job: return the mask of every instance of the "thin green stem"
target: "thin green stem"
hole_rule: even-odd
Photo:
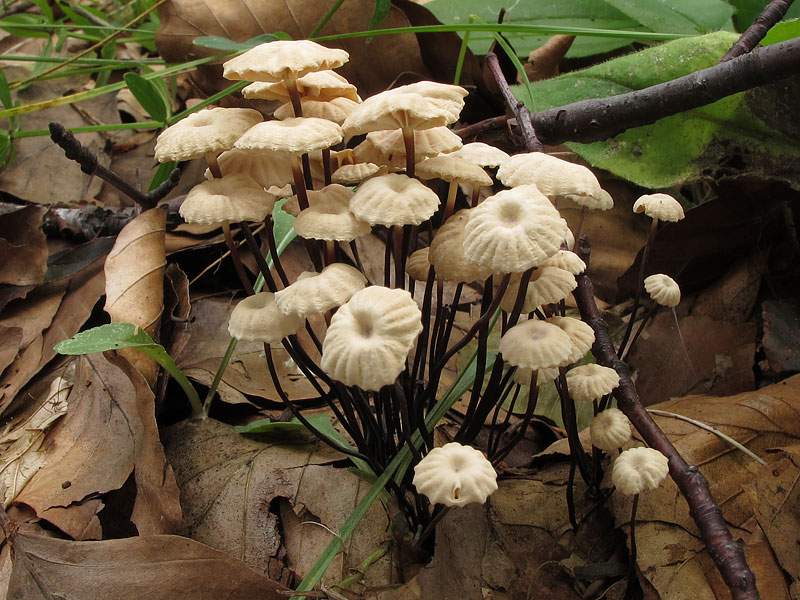
[[[453,85],[459,85],[460,79],[462,72],[471,33],[470,31],[466,31],[463,38],[459,51]],[[471,15],[468,22],[470,25],[474,23],[474,17]]]
[[[322,18],[315,27],[309,35],[309,38],[314,38],[324,27],[330,20],[335,13],[341,6],[344,2],[344,0],[338,0],[332,7]]]

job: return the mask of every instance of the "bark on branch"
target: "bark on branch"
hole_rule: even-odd
[[[747,53],[754,49],[772,27],[782,19],[794,0],[772,0],[756,19],[720,60],[719,62],[726,62],[736,57]]]
[[[652,123],[659,119],[712,103],[724,97],[762,85],[774,82],[800,73],[800,37],[765,47],[674,80],[632,92],[604,98],[585,100],[541,111],[530,116],[539,141],[545,144],[554,145],[569,141],[587,143],[608,139],[628,129]]]

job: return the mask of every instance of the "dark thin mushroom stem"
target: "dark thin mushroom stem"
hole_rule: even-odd
[[[268,290],[273,293],[277,291],[277,287],[269,267],[261,251],[261,249],[254,237],[248,223],[243,221],[239,223],[239,229],[243,234],[249,249],[255,260],[264,279]]]
[[[230,228],[230,223],[227,221],[223,221],[221,225],[226,243],[229,249],[231,257],[233,261],[236,272],[244,288],[248,295],[253,295],[254,289],[246,273],[240,258],[237,247],[233,240]]]
[[[646,266],[658,227],[659,219],[653,217],[647,241],[642,254],[637,280],[637,285],[629,321],[618,350],[616,354],[621,355],[630,337],[638,308],[640,303],[643,287],[644,275],[646,271]]]

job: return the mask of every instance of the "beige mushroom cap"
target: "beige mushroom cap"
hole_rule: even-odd
[[[656,489],[669,473],[668,459],[656,449],[638,447],[623,451],[614,461],[612,469],[612,481],[616,488],[625,494],[630,495],[638,494],[649,489]]]
[[[436,106],[441,110],[447,113],[448,117],[448,124],[457,121],[464,106],[464,100],[468,93],[466,89],[457,85],[447,84],[427,80],[402,86],[389,91],[391,93],[401,94],[410,93],[418,94],[425,98],[432,104]]]
[[[160,162],[189,160],[203,157],[209,153],[217,154],[234,147],[234,143],[250,128],[263,120],[262,114],[255,110],[240,108],[214,108],[199,111],[190,115],[164,130],[158,137],[155,148],[155,159]]]
[[[253,152],[237,149],[232,149],[221,154],[218,158],[218,163],[222,174],[226,175],[239,173],[248,175],[265,188],[278,187],[293,183],[292,166],[293,159],[290,155],[281,152],[267,151]],[[205,177],[210,180],[212,176],[207,168]]]
[[[612,452],[620,447],[631,438],[631,426],[629,421],[622,411],[616,408],[610,408],[601,412],[594,417],[590,425],[590,433],[592,444],[596,447],[608,452]]]
[[[361,182],[375,175],[381,174],[385,174],[386,168],[372,163],[367,162],[365,163],[349,164],[343,165],[334,171],[331,176],[332,182],[344,185],[353,185]]]
[[[343,66],[349,59],[349,54],[344,50],[328,48],[308,40],[278,40],[258,45],[242,54],[223,63],[223,77],[230,80],[243,80],[273,82],[285,80],[291,77],[301,77],[309,72],[327,70]]]
[[[560,328],[569,336],[572,346],[572,352],[567,363],[570,364],[581,360],[589,351],[594,343],[595,339],[594,331],[591,326],[581,320],[570,317],[564,317],[556,316],[546,319],[547,322]]]
[[[680,288],[676,281],[664,274],[655,274],[645,278],[644,283],[645,290],[656,303],[663,306],[674,307],[680,303],[681,295]]]
[[[488,198],[472,210],[465,229],[464,248],[466,260],[498,272],[521,272],[538,265],[559,250],[568,228],[566,223],[548,199],[533,185],[525,185],[509,190],[505,190]]]
[[[356,87],[350,83],[341,75],[331,70],[311,71],[297,79],[296,83],[299,94],[302,98],[312,98],[320,100],[327,100],[337,97],[344,97],[356,102],[360,102]],[[284,81],[276,82],[255,82],[245,87],[242,91],[244,97],[250,99],[257,99],[276,100],[287,103],[290,99],[288,90]]]
[[[231,314],[228,327],[230,335],[238,340],[255,341],[260,341],[271,344],[277,344],[285,337],[295,334],[304,323],[304,319],[296,315],[287,315],[281,312],[277,306],[273,292],[262,292],[246,298],[237,304]]]
[[[413,484],[418,492],[426,496],[432,504],[441,504],[451,507],[458,507],[473,503],[485,503],[487,497],[497,489],[497,475],[489,460],[477,449],[453,441],[441,447],[434,448],[414,468]]]
[[[571,344],[570,337],[558,327],[547,322],[536,319],[531,319],[522,322],[509,329],[500,340],[499,349],[504,361],[513,366],[534,370],[562,366],[568,364],[571,350]]]
[[[502,164],[496,173],[499,180],[507,186],[512,187],[529,184],[535,184],[543,194],[552,199],[558,196],[563,196],[582,206],[592,209],[608,210],[613,206],[613,200],[609,194],[601,188],[596,176],[586,167],[565,161],[541,152],[533,152],[514,155]]]
[[[255,125],[239,138],[235,145],[236,148],[251,151],[269,150],[300,154],[328,148],[342,141],[342,132],[340,126],[333,122],[322,119],[310,117],[294,117],[289,119],[266,121]]]
[[[181,215],[187,223],[218,224],[228,221],[235,222],[244,221],[259,222],[264,220],[272,211],[276,198],[264,190],[262,186],[245,174],[234,174],[200,183],[188,193],[179,210]]]
[[[595,363],[590,363],[571,369],[566,376],[568,389],[573,399],[577,401],[589,402],[611,393],[619,384],[620,378],[615,370]]]
[[[342,97],[328,99],[321,99],[301,98],[302,114],[306,117],[319,118],[334,122],[340,125],[344,122],[347,117],[359,104],[352,100]],[[273,115],[276,119],[283,120],[294,117],[295,113],[291,103],[287,103],[282,105],[274,111]]]
[[[366,284],[366,279],[363,274],[352,266],[341,263],[334,263],[324,268],[321,272],[303,272],[293,284],[275,293],[275,300],[279,309],[285,314],[294,314],[304,318],[311,315],[324,313],[347,302],[354,294],[364,288]]]
[[[555,380],[559,375],[559,367],[553,367],[551,368],[538,369],[537,374],[536,386],[541,387]],[[512,377],[515,383],[526,386],[530,384],[532,369],[517,368]]]
[[[560,250],[553,255],[542,262],[541,267],[552,266],[568,271],[574,276],[582,274],[586,270],[586,265],[578,255],[569,250]]]
[[[359,186],[350,203],[350,209],[356,216],[372,225],[380,224],[386,226],[418,225],[432,216],[436,211],[440,203],[439,197],[418,180],[399,174],[387,174],[371,178]]]
[[[576,278],[570,273],[557,267],[543,266],[534,271],[526,291],[522,309],[522,313],[530,313],[540,306],[558,302],[566,298],[577,286]],[[501,301],[500,305],[503,310],[510,313],[513,309],[519,290],[519,285],[521,281],[521,274],[513,274]]]
[[[366,390],[378,390],[384,386],[392,384],[405,367],[406,358],[422,328],[421,311],[407,291],[376,286],[372,286],[359,291],[333,315],[323,343],[321,366],[332,378],[349,386],[356,386]]]
[[[405,266],[405,271],[413,280],[423,282],[427,281],[430,267],[429,256],[430,247],[424,247],[415,251],[407,258]]]
[[[415,169],[415,174],[422,179],[429,179],[438,178],[448,182],[455,181],[474,184],[481,186],[490,186],[493,182],[491,178],[481,167],[463,159],[445,155],[426,159],[416,164]]]
[[[634,214],[643,212],[649,217],[663,221],[676,222],[684,218],[684,212],[682,207],[678,201],[670,195],[662,193],[648,195],[644,195],[637,199],[633,207]]]
[[[480,142],[472,142],[463,145],[463,147],[451,153],[451,155],[468,161],[483,167],[496,167],[511,158],[507,153],[493,146]]]
[[[316,239],[328,241],[351,241],[360,236],[368,234],[371,229],[370,225],[353,214],[349,207],[353,197],[353,192],[344,186],[337,184],[331,184],[320,190],[308,191],[309,207],[298,214],[294,223],[295,230],[299,236],[308,239]]]
[[[433,127],[433,128],[416,131],[414,139],[415,163],[431,157],[437,156],[442,153],[449,153],[462,147],[461,138],[446,127]],[[399,165],[405,166],[405,158],[406,152],[401,128],[387,131],[375,131],[367,134],[366,139],[370,141],[379,152],[387,156],[389,160],[396,159]]]
[[[475,281],[483,281],[493,274],[490,270],[467,261],[464,255],[464,231],[471,209],[464,209],[450,216],[436,233],[431,243],[429,257],[436,270],[437,277],[446,280],[467,283]]]

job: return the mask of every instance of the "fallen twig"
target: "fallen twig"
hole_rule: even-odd
[[[754,49],[772,27],[782,19],[794,0],[771,0],[761,13],[721,59],[720,63],[726,62],[736,57],[747,53]]]

